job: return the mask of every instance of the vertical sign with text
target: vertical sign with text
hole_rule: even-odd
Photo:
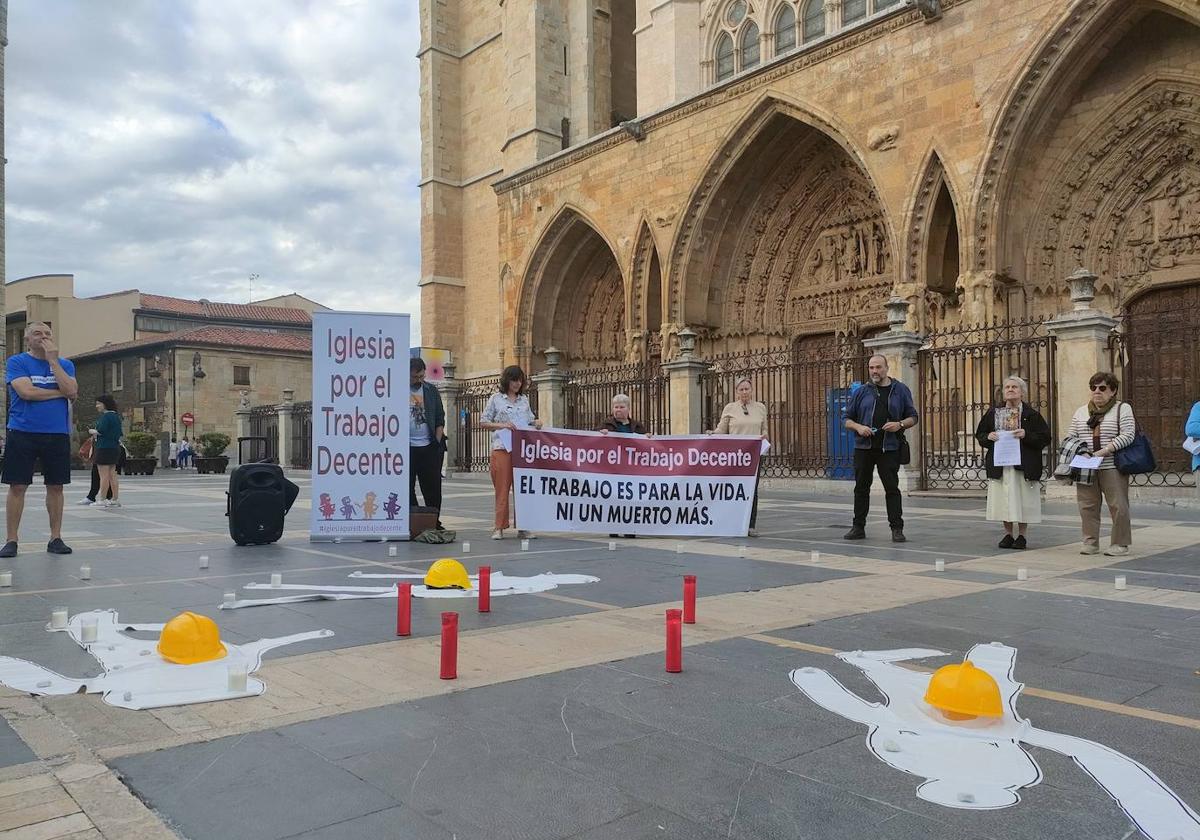
[[[409,539],[408,465],[410,408],[408,363],[409,315],[335,312],[314,312],[313,317],[312,496],[310,541],[337,540]]]

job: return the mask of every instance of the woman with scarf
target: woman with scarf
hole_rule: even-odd
[[[1089,379],[1090,401],[1076,411],[1071,420],[1067,437],[1081,440],[1092,456],[1102,458],[1094,481],[1089,484],[1076,482],[1077,501],[1082,522],[1083,540],[1081,554],[1092,555],[1099,553],[1101,495],[1108,506],[1112,525],[1110,545],[1103,553],[1109,556],[1127,555],[1132,541],[1129,507],[1128,477],[1116,469],[1114,453],[1132,444],[1136,433],[1136,422],[1131,406],[1117,399],[1118,381],[1112,373],[1098,372]]]

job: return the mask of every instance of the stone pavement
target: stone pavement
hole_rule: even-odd
[[[1136,509],[1133,557],[1079,556],[1074,506],[1051,504],[1026,553],[1003,552],[978,499],[908,499],[908,544],[890,544],[880,508],[863,543],[843,543],[849,500],[771,489],[763,495],[759,540],[638,539],[609,552],[606,540],[543,535],[523,553],[517,541],[490,542],[491,486],[475,478],[448,483],[445,519],[473,548],[401,544],[394,559],[380,543],[308,544],[306,481],[284,541],[274,546],[238,549],[225,534],[223,479],[171,473],[125,480],[123,509],[111,512],[69,505],[66,535],[77,553],[63,558],[46,555],[41,492],[32,488],[11,589],[0,591],[0,650],[73,676],[95,673],[95,662],[64,637],[43,629],[52,607],[118,609],[123,620],[159,623],[185,608],[206,612],[234,643],[327,627],[335,636],[272,651],[259,674],[268,685],[263,697],[143,712],[115,709],[94,696],[33,698],[0,688],[0,838],[502,838],[958,838],[1137,837],[1136,830],[1108,796],[1066,758],[1035,750],[1047,778],[1009,809],[968,812],[934,806],[915,797],[916,780],[879,762],[864,749],[864,729],[818,708],[790,685],[788,671],[807,664],[826,669],[865,698],[879,694],[832,653],[856,648],[935,647],[951,655],[918,663],[929,669],[961,657],[974,643],[1001,640],[1019,649],[1016,677],[1027,684],[1020,709],[1040,727],[1096,739],[1145,763],[1193,807],[1200,805],[1200,718],[1195,701],[1200,633],[1200,530],[1194,514],[1151,505]],[[477,615],[473,601],[414,601],[414,638],[395,639],[393,600],[306,603],[218,612],[221,594],[280,571],[287,582],[347,584],[350,571],[420,571],[447,553],[512,574],[579,572],[599,576],[599,583],[494,599],[491,615]],[[699,578],[698,625],[685,627],[684,673],[670,676],[662,670],[662,610],[676,605],[685,572]],[[461,612],[459,680],[438,680],[438,612],[448,608]],[[1113,574],[1126,575],[1129,588],[1115,591]],[[92,580],[78,579],[82,563],[92,566]]]

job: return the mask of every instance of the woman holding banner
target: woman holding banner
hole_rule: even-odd
[[[744,377],[737,380],[735,387],[735,400],[727,404],[722,411],[717,427],[712,433],[719,434],[757,436],[766,440],[767,432],[767,410],[764,404],[753,399],[753,386],[749,378]],[[755,489],[749,523],[748,537],[758,537],[756,526],[758,495],[758,482],[756,478]]]
[[[491,539],[502,540],[504,529],[510,527],[509,503],[513,482],[512,457],[510,451],[504,448],[500,433],[502,429],[541,428],[543,422],[534,416],[525,392],[527,379],[520,366],[512,365],[504,369],[500,378],[498,393],[492,395],[481,416],[481,428],[493,430],[490,460],[490,473],[495,493],[495,506],[494,529]],[[531,539],[536,535],[520,529],[517,537]]]
[[[611,402],[611,414],[603,422],[598,430],[602,434],[606,435],[610,433],[643,435],[650,437],[646,432],[643,424],[634,420],[631,415],[631,398],[626,394],[621,393],[614,396]],[[626,538],[635,539],[637,534],[624,534]],[[608,537],[618,537],[617,533],[610,533]]]

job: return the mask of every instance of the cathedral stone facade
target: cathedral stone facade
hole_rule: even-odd
[[[460,376],[483,375],[515,362],[537,372],[550,346],[561,351],[565,369],[674,358],[684,326],[698,334],[698,356],[782,346],[830,348],[871,337],[888,327],[883,303],[896,296],[909,301],[907,328],[918,334],[996,320],[1049,318],[1070,306],[1066,278],[1082,266],[1098,275],[1096,307],[1118,315],[1164,294],[1200,296],[1200,2],[1193,0],[498,0],[422,0],[422,343],[453,350]]]

